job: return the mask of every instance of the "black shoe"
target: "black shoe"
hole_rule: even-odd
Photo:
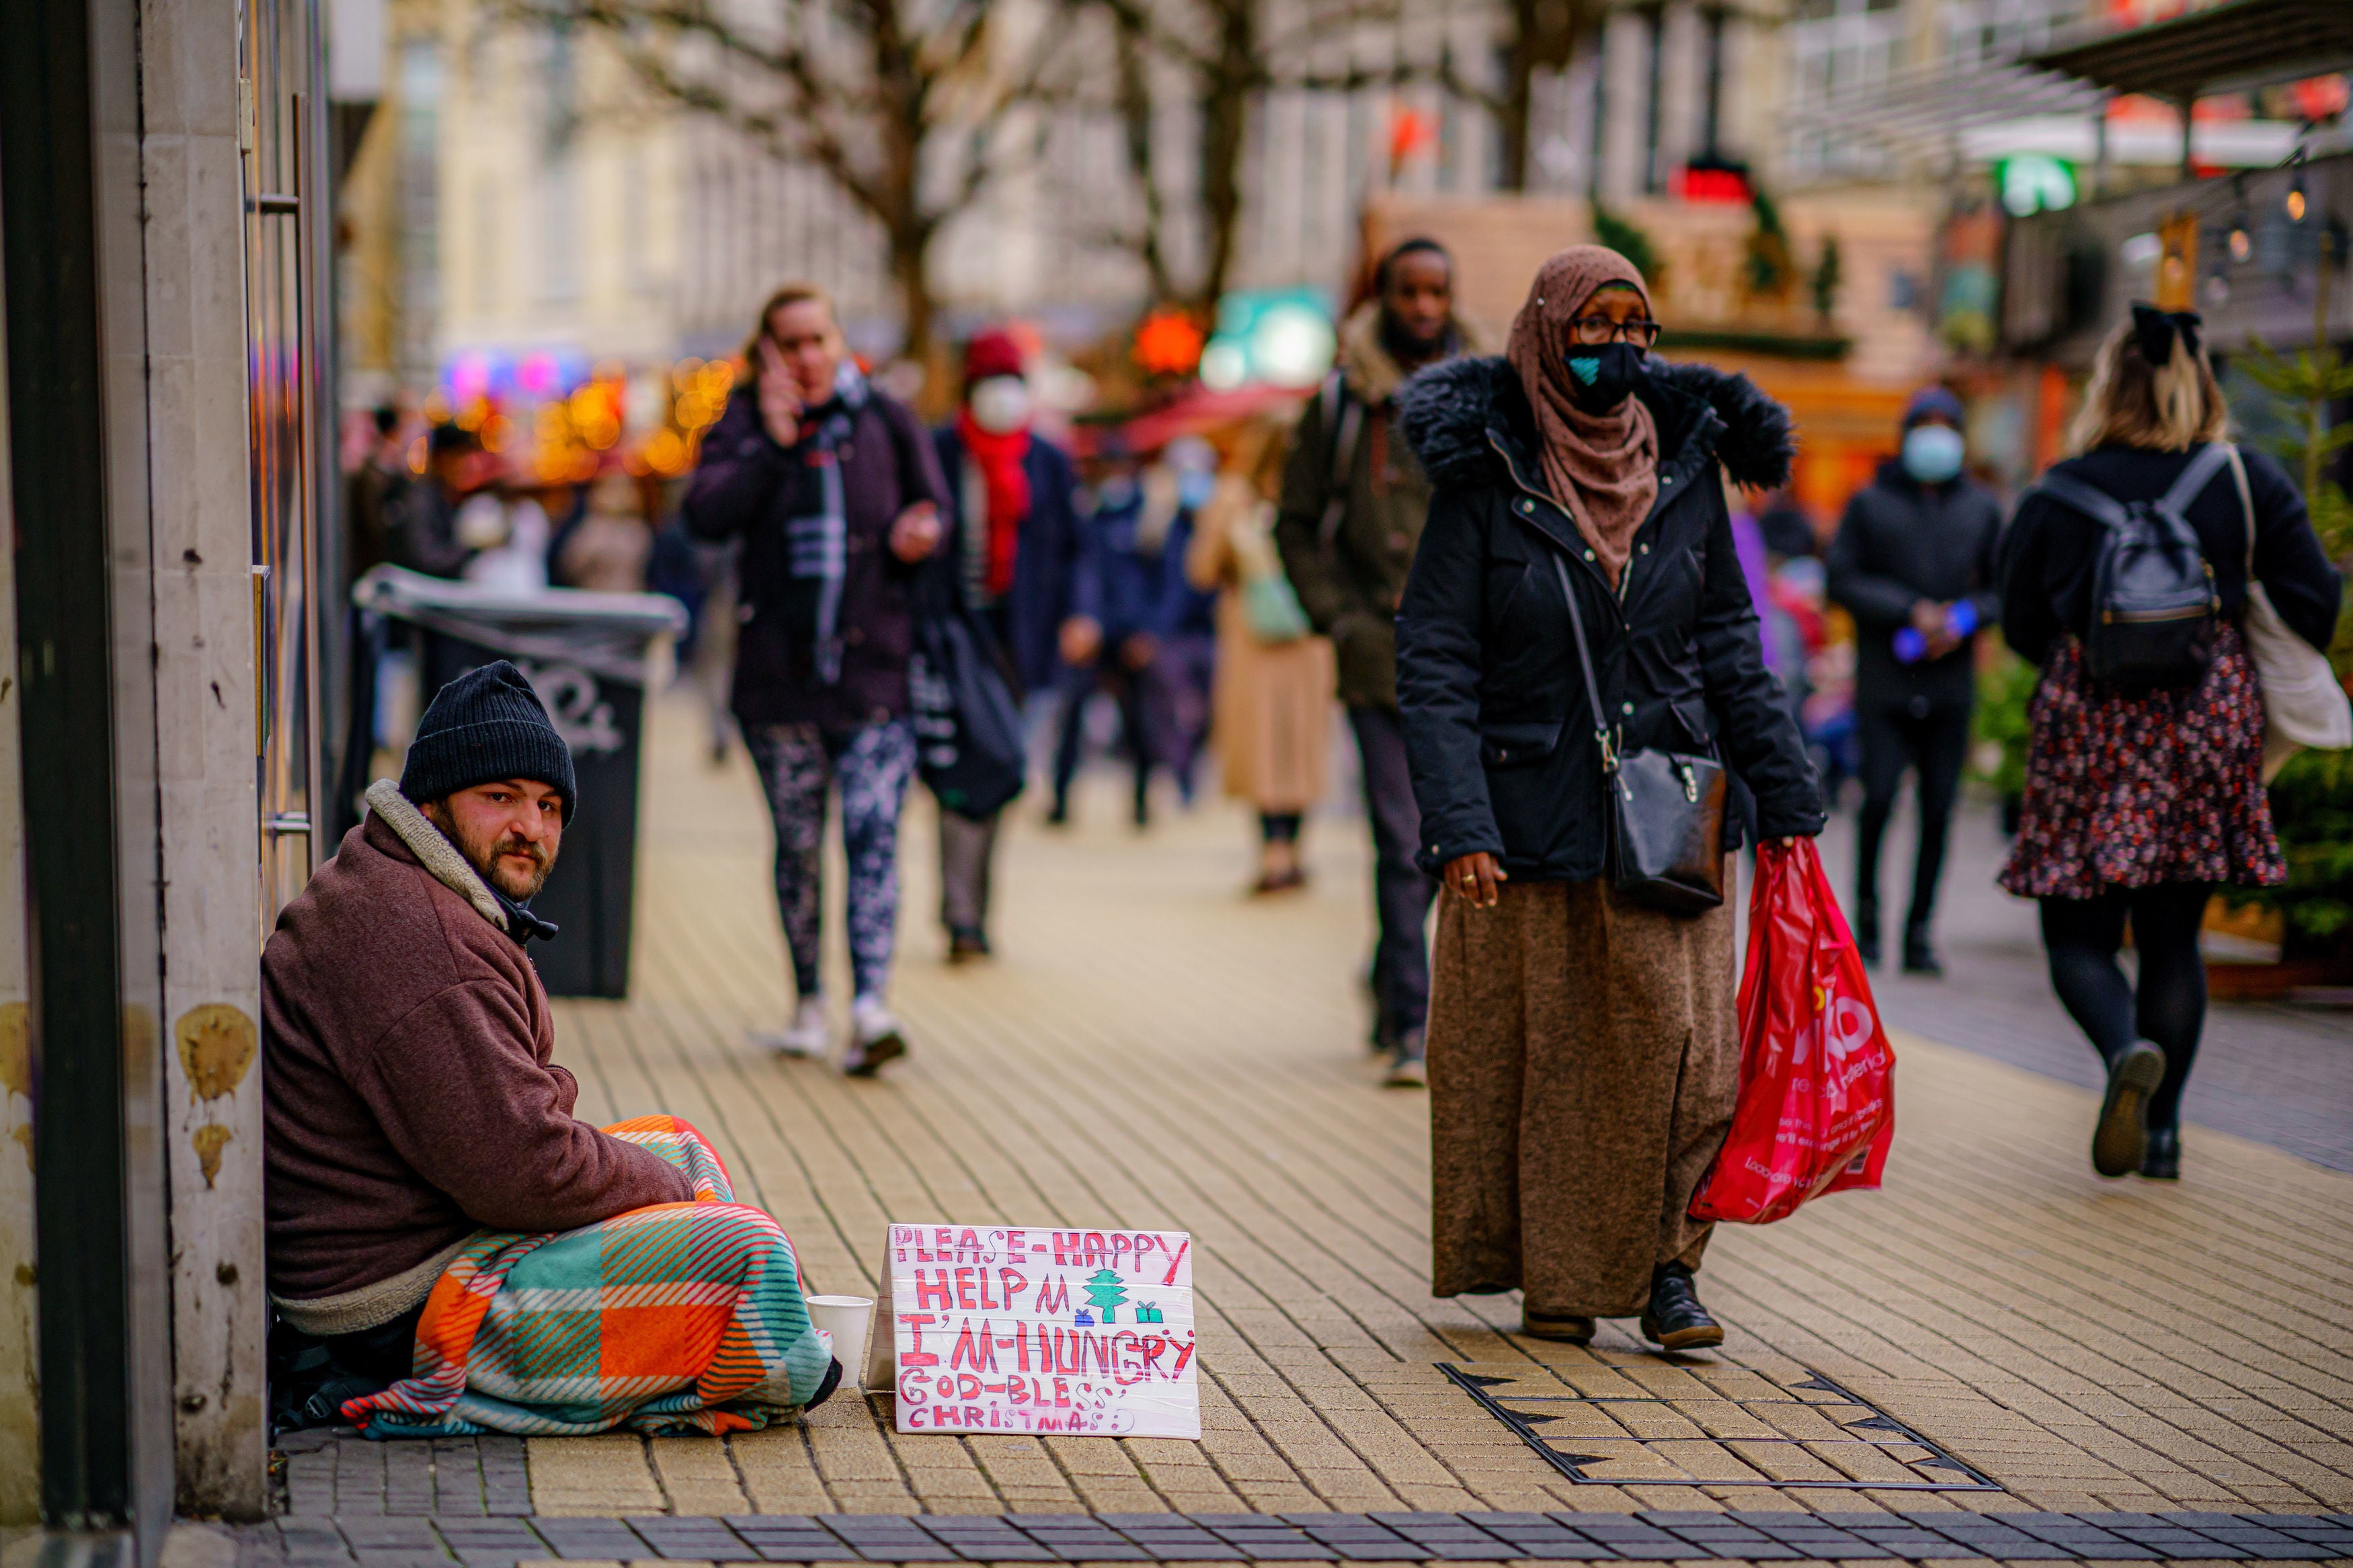
[[[1724,1343],[1724,1331],[1698,1300],[1691,1269],[1679,1263],[1668,1263],[1655,1268],[1648,1303],[1639,1324],[1645,1338],[1671,1352],[1716,1347]]]
[[[1859,904],[1852,927],[1857,951],[1863,963],[1868,967],[1875,969],[1881,965],[1882,954],[1879,915],[1875,904]]]
[[[1524,1308],[1523,1323],[1520,1332],[1526,1337],[1581,1346],[1589,1344],[1596,1332],[1596,1321],[1590,1316],[1546,1314]]]
[[[1903,964],[1905,973],[1931,978],[1943,978],[1944,970],[1931,942],[1928,928],[1925,922],[1910,926],[1905,934]]]
[[[2147,1100],[2164,1077],[2167,1064],[2163,1051],[2147,1041],[2136,1041],[2109,1066],[2106,1089],[2091,1153],[2095,1171],[2104,1177],[2121,1177],[2141,1168],[2150,1144],[2145,1119]]]
[[[1067,801],[1056,800],[1043,819],[1046,826],[1058,827],[1069,826],[1070,816]]]
[[[948,963],[956,964],[990,956],[992,951],[986,932],[976,928],[953,928],[949,934]]]
[[[2177,1181],[2179,1177],[2180,1144],[2178,1127],[2150,1128],[2147,1133],[2146,1148],[2139,1172],[2146,1180]]]

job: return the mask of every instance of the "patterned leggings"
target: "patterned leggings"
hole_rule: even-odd
[[[778,903],[798,993],[805,999],[819,989],[822,842],[830,785],[839,780],[848,872],[847,925],[855,993],[881,997],[886,986],[892,956],[899,897],[896,856],[898,822],[916,762],[913,731],[903,718],[837,731],[808,723],[748,726],[744,738],[768,798],[776,836],[775,875]]]

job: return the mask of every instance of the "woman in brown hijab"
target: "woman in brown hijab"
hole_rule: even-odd
[[[1646,1337],[1673,1351],[1722,1342],[1693,1284],[1711,1228],[1685,1212],[1729,1125],[1738,1069],[1730,909],[1673,914],[1620,892],[1608,863],[1603,738],[1592,718],[1598,698],[1612,756],[1647,750],[1716,760],[1754,796],[1758,830],[1768,838],[1818,834],[1823,822],[1817,781],[1762,656],[1757,623],[1733,547],[1723,481],[1767,488],[1786,481],[1795,445],[1787,413],[1742,377],[1650,357],[1659,329],[1641,275],[1615,251],[1585,245],[1558,253],[1539,271],[1501,358],[1458,360],[1418,376],[1401,394],[1402,422],[1436,489],[1398,619],[1399,696],[1423,831],[1420,863],[1442,880],[1427,1050],[1433,1111],[1435,1294],[1523,1292],[1524,1333],[1585,1343],[1599,1318],[1638,1316]],[[1573,634],[1568,592],[1590,642],[1592,695]],[[1740,809],[1726,812],[1725,854],[1739,847]]]

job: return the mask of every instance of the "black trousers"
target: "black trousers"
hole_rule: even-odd
[[[1425,1027],[1430,985],[1425,919],[1436,891],[1436,881],[1422,872],[1413,858],[1419,843],[1419,815],[1410,781],[1401,718],[1395,708],[1351,704],[1347,715],[1358,747],[1366,806],[1375,845],[1375,898],[1378,926],[1373,976],[1382,1041],[1392,1043],[1404,1033]]]
[[[1966,763],[1973,703],[1922,703],[1911,708],[1862,704],[1857,713],[1864,797],[1859,820],[1857,921],[1877,921],[1880,850],[1904,773],[1908,767],[1917,773],[1919,834],[1907,925],[1925,930],[1932,916],[1962,770]]]
[[[2212,888],[2202,881],[2116,889],[2093,900],[2039,900],[2042,931],[2054,992],[2106,1062],[2141,1038],[2163,1049],[2168,1062],[2165,1076],[2147,1104],[2147,1123],[2157,1130],[2177,1126],[2179,1100],[2200,1044],[2208,999],[2206,973],[2198,948],[2199,933]],[[2128,982],[2117,961],[2128,918],[2138,961],[2138,986]]]
[[[1109,689],[1116,705],[1121,721],[1121,750],[1128,755],[1134,769],[1134,809],[1136,821],[1142,824],[1146,815],[1152,755],[1144,705],[1145,672],[1132,670],[1117,660],[1114,650],[1107,646],[1104,658],[1097,664],[1065,673],[1063,707],[1060,713],[1052,769],[1053,807],[1058,817],[1067,812],[1069,793],[1082,758],[1086,703],[1097,689]]]

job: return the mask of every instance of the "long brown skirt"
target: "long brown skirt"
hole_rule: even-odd
[[[1432,1121],[1434,1295],[1522,1289],[1526,1310],[1549,1316],[1630,1317],[1645,1308],[1653,1267],[1670,1260],[1697,1268],[1712,1226],[1687,1217],[1689,1200],[1725,1138],[1735,1106],[1738,1068],[1730,908],[1683,918],[1622,901],[1602,882],[1505,884],[1495,909],[1474,909],[1451,889],[1440,897],[1427,1039]]]

